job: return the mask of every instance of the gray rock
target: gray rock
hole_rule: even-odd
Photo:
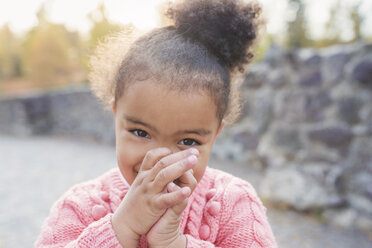
[[[323,162],[323,163],[317,162],[319,163],[310,163],[302,164],[300,170],[305,176],[313,179],[315,183],[316,183],[322,187],[327,190],[328,196],[327,203],[327,207],[340,207],[346,205],[347,202],[345,197],[344,197],[339,194],[339,186],[343,170],[342,170],[341,166],[334,165],[328,164]]]
[[[368,127],[368,123],[367,125],[355,125],[352,129],[353,135],[355,136],[364,137],[362,136],[367,136],[372,134],[372,127],[371,123]]]
[[[301,54],[301,51],[300,53],[303,60],[302,63],[304,69],[311,67],[312,68],[320,68],[322,61],[322,57],[317,53],[315,53],[311,50],[304,50],[304,53]]]
[[[4,98],[0,100],[0,132],[9,133],[20,135],[30,135],[35,134],[39,135],[52,134],[57,134],[97,140],[114,145],[115,140],[114,125],[112,114],[104,111],[102,107],[91,93],[89,88],[85,86],[80,88],[72,89],[67,89],[62,91],[42,92],[20,96],[15,98]]]
[[[291,166],[283,169],[269,170],[262,182],[259,188],[259,192],[262,198],[269,200],[274,203],[288,205],[298,210],[322,209],[329,206],[331,197],[324,187],[314,182],[311,178],[304,175],[295,168],[295,166]]]
[[[266,132],[272,122],[274,116],[273,109],[273,95],[271,94],[266,94],[262,96],[259,96],[255,99],[254,104],[252,107],[251,115],[250,117],[252,120],[254,124],[253,125],[253,129],[255,133],[262,134]]]
[[[235,134],[232,138],[233,142],[241,144],[241,145],[245,152],[246,151],[256,150],[259,143],[260,138],[259,135],[256,134],[248,131],[242,131],[244,132],[239,132]]]
[[[213,147],[211,154],[214,158],[224,160],[228,160],[241,162],[245,162],[247,158],[246,159],[246,154],[243,149],[242,144],[237,143],[232,141],[233,140],[225,140],[217,139]]]
[[[372,153],[371,155],[372,147],[372,137],[362,137],[354,140],[350,150],[349,155],[344,162],[344,166],[345,168],[341,177],[340,188],[344,193],[347,197],[349,204],[360,212],[366,213],[372,216],[372,199],[371,195],[372,189]]]
[[[307,121],[314,122],[322,121],[324,118],[324,111],[332,102],[328,92],[324,91],[309,93],[302,92],[296,91],[298,92],[284,92],[282,97],[279,103],[279,109],[280,117],[288,122],[303,122]]]
[[[371,202],[372,200],[372,181],[368,181],[370,182],[366,183],[365,187],[364,194]]]
[[[309,94],[306,98],[306,102],[304,107],[305,115],[305,119],[308,121],[319,121],[323,120],[323,113],[325,108],[329,106],[332,102],[328,92],[324,91],[321,91],[314,94]]]
[[[345,162],[346,167],[359,170],[366,172],[372,173],[372,137],[363,137],[355,139],[355,140],[352,145],[347,159]]]
[[[5,98],[0,100],[0,132],[5,133],[11,134],[19,136],[32,134],[32,128],[29,124],[26,111],[22,102],[22,101],[17,98],[11,99]]]
[[[322,83],[322,72],[318,69],[311,69],[313,70],[309,70],[301,75],[298,82],[298,85],[304,87],[316,87],[321,85]]]
[[[255,64],[250,67],[248,72],[245,74],[243,82],[241,86],[242,89],[259,88],[267,81],[267,71],[270,69],[264,64]]]
[[[356,123],[360,120],[359,115],[359,111],[362,106],[362,103],[360,99],[356,97],[350,97],[348,98],[344,98],[340,100],[337,104],[337,115],[341,120],[345,121],[350,124],[352,124]]]
[[[329,56],[325,57],[324,61],[323,70],[322,70],[325,80],[331,83],[336,83],[340,82],[341,79],[342,81],[342,76],[344,72],[344,68],[348,61],[350,60],[351,56],[343,51],[338,50],[337,52],[332,54]]]
[[[357,219],[358,214],[354,209],[348,208],[344,208],[346,209],[340,209],[334,210],[336,209],[331,209],[324,211],[323,215],[327,221],[331,222],[332,224],[340,227],[347,228],[351,226],[354,226]]]
[[[301,141],[298,129],[296,127],[284,124],[280,124],[282,125],[277,125],[273,128],[272,135],[272,142],[275,147],[278,147],[276,148],[285,152],[296,152],[302,149],[303,145]]]
[[[365,215],[372,215],[372,201],[365,197],[361,195],[355,194],[349,194],[347,197],[349,203],[351,207],[355,209],[359,212]]]
[[[367,52],[372,52],[372,43],[366,43],[368,44],[364,44],[364,48],[366,51]]]
[[[52,111],[51,115],[53,122],[53,131],[54,133],[78,137],[87,138],[103,141],[105,143],[114,144],[115,138],[113,117],[111,113],[104,111],[102,107],[88,89],[82,91],[72,91],[68,93],[57,93],[50,96],[51,105]]]
[[[267,79],[270,86],[271,86],[275,89],[278,89],[283,87],[289,83],[291,79],[288,73],[284,68],[281,68],[270,72]]]
[[[321,85],[322,83],[323,76],[322,75],[321,67],[322,61],[322,57],[317,53],[310,49],[304,49],[299,53],[300,59],[300,66],[299,74],[298,85],[302,87],[316,87]]]
[[[299,92],[284,92],[280,99],[279,100],[279,107],[278,105],[280,119],[285,120],[285,121],[290,123],[295,122],[302,122],[306,120],[306,115],[304,110],[307,102],[305,93]]]
[[[30,98],[26,98],[21,101],[23,105],[27,116],[28,124],[31,128],[33,134],[47,134],[51,132],[52,126],[52,121],[50,117],[50,113],[51,113],[49,97],[46,95],[39,95],[41,96]]]
[[[372,219],[367,215],[363,215],[359,214],[358,218],[355,221],[355,225],[358,230],[361,230],[367,233],[372,231]]]
[[[331,147],[339,147],[344,146],[349,144],[352,139],[352,132],[349,126],[345,124],[346,125],[338,124],[334,124],[336,125],[332,125],[320,126],[310,129],[307,134],[311,141],[317,141],[325,144]]]
[[[298,154],[298,158],[300,162],[305,163],[322,163],[335,164],[339,161],[341,156],[338,152],[333,149],[327,147],[311,144],[309,147],[309,145],[302,151]]]
[[[292,69],[296,71],[300,68],[300,58],[296,51],[288,51],[285,53],[285,57]]]
[[[341,168],[334,165],[333,165],[326,163],[316,162],[318,163],[310,163],[302,164],[301,167],[301,171],[307,175],[308,175],[312,177],[319,182],[323,184],[327,184],[328,186],[335,187],[337,179],[340,176],[341,172]]]
[[[372,87],[372,60],[364,60],[362,61],[356,65],[352,73],[352,80],[356,81],[364,85]]]
[[[272,45],[265,54],[264,61],[270,65],[270,67],[278,67],[282,65],[283,63],[283,58],[284,52],[282,48],[276,45]]]

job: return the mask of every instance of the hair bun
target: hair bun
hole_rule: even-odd
[[[186,37],[201,43],[214,55],[219,59],[220,63],[227,66],[231,71],[235,69],[243,70],[243,65],[247,63],[252,59],[253,55],[249,50],[256,37],[259,23],[258,18],[262,8],[256,3],[247,3],[240,0],[184,0],[171,6],[168,10],[166,14],[174,23],[176,29]]]

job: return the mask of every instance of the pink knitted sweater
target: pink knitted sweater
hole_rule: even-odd
[[[182,215],[180,227],[181,232],[187,236],[187,247],[233,247],[256,248],[260,247],[271,248],[277,246],[265,214],[265,210],[254,189],[248,182],[216,169],[207,168],[206,172],[191,195],[187,206]],[[42,226],[41,233],[36,242],[36,247],[121,247],[116,237],[111,224],[111,218],[113,213],[118,207],[123,198],[129,189],[122,180],[118,169],[112,169],[101,177],[75,186],[64,194],[53,206],[49,216]],[[140,240],[139,247],[148,247],[144,236]]]

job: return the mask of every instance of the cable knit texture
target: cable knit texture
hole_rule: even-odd
[[[207,168],[206,172],[190,197],[189,202],[182,215],[180,229],[187,239],[187,247],[218,247],[273,248],[277,247],[276,243],[266,217],[265,209],[252,186],[248,182],[216,169]],[[36,242],[36,247],[121,247],[116,237],[111,224],[111,218],[113,213],[118,207],[123,198],[129,189],[121,179],[118,169],[112,169],[101,177],[75,186],[65,193],[53,206],[49,216],[41,228],[41,233]],[[138,247],[148,247],[145,236],[140,239]]]

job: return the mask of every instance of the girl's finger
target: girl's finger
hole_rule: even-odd
[[[172,211],[176,216],[180,216],[185,208],[186,208],[188,202],[188,198],[187,198],[180,203],[176,205],[175,205],[170,209],[174,210]]]
[[[173,182],[171,182],[167,184],[167,191],[168,193],[173,192],[174,192],[180,189],[180,187],[176,184]]]
[[[153,149],[147,152],[144,158],[140,168],[140,171],[143,171],[152,169],[155,164],[164,157],[171,154],[173,152],[169,149],[164,147],[160,148]]]
[[[157,208],[162,209],[166,209],[178,204],[179,204],[189,197],[189,196],[191,193],[191,189],[187,187],[183,187],[185,188],[180,188],[180,189],[173,192],[168,193],[160,194],[155,201],[155,204]]]
[[[188,187],[193,191],[195,188],[197,184],[197,181],[193,174],[194,174],[192,169],[186,171],[181,177],[177,179],[177,183],[179,187]]]
[[[152,189],[156,192],[161,192],[165,188],[167,184],[175,180],[180,177],[187,171],[196,165],[197,161],[197,157],[194,155],[192,155],[188,157],[169,166],[161,170],[156,176],[153,182]]]
[[[184,150],[170,155],[162,158],[158,161],[152,169],[150,177],[155,178],[161,170],[171,165],[188,157],[192,155],[197,156],[199,155],[199,153],[197,149],[193,148],[185,150]]]

